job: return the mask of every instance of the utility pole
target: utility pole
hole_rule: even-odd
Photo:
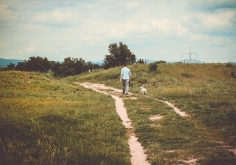
[[[191,64],[192,57],[191,56],[192,54],[196,54],[197,56],[196,57],[199,55],[196,53],[192,53],[191,51],[191,47],[190,45],[190,49],[189,53],[183,53],[182,56],[182,58],[184,54],[189,54],[189,61]]]

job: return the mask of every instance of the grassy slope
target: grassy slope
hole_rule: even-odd
[[[171,164],[179,162],[184,164],[183,160],[197,158],[199,164],[234,164],[236,160],[232,153],[221,147],[224,145],[236,146],[236,82],[234,78],[230,77],[230,73],[236,70],[236,66],[227,67],[223,64],[159,64],[157,73],[148,73],[148,65],[136,65],[130,66],[132,73],[132,85],[130,88],[131,92],[140,93],[139,87],[143,85],[147,88],[149,96],[160,99],[169,101],[175,104],[179,108],[191,115],[191,120],[184,119],[175,114],[172,109],[163,104],[153,100],[139,96],[137,100],[126,100],[125,103],[127,107],[129,115],[134,122],[135,128],[140,140],[147,150],[151,164]],[[108,70],[95,72],[68,78],[69,81],[84,81],[99,82],[113,87],[121,88],[119,81],[120,67]],[[165,117],[159,121],[151,122],[148,117],[158,114]],[[217,142],[223,143],[223,145],[218,143]]]
[[[130,158],[126,132],[118,116],[115,111],[115,106],[112,98],[68,83],[62,80],[55,80],[46,74],[8,71],[10,72],[0,72],[0,130],[0,164],[4,165],[9,164],[71,164],[84,165],[99,164],[106,165],[111,164],[130,165]]]

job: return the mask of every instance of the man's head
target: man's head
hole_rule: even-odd
[[[123,65],[123,66],[127,66],[127,65],[126,61]]]

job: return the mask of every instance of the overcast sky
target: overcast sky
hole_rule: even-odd
[[[86,61],[95,61],[104,60],[105,55],[109,54],[108,49],[109,44],[122,42],[127,45],[131,52],[135,54],[137,58],[157,60],[176,61],[189,58],[189,54],[185,54],[181,57],[183,53],[189,53],[191,45],[191,52],[199,55],[192,54],[192,58],[207,62],[229,62],[236,61],[236,0],[117,0],[29,0],[0,0],[0,58],[26,60],[32,56],[46,57],[50,60],[57,61],[63,61],[66,57],[81,58]]]

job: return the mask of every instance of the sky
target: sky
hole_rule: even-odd
[[[104,60],[105,56],[109,54],[108,45],[121,42],[127,45],[131,52],[136,55],[136,59],[149,59],[158,61],[162,60],[167,61],[178,61],[189,58],[190,46],[191,48],[191,58],[202,61],[211,63],[218,62],[236,62],[236,0],[120,0],[118,1],[112,0],[13,0],[0,0],[0,58],[26,60],[30,57],[35,56],[46,57],[50,60],[55,61],[63,61],[66,57],[77,58],[81,58],[86,61],[97,61]]]

